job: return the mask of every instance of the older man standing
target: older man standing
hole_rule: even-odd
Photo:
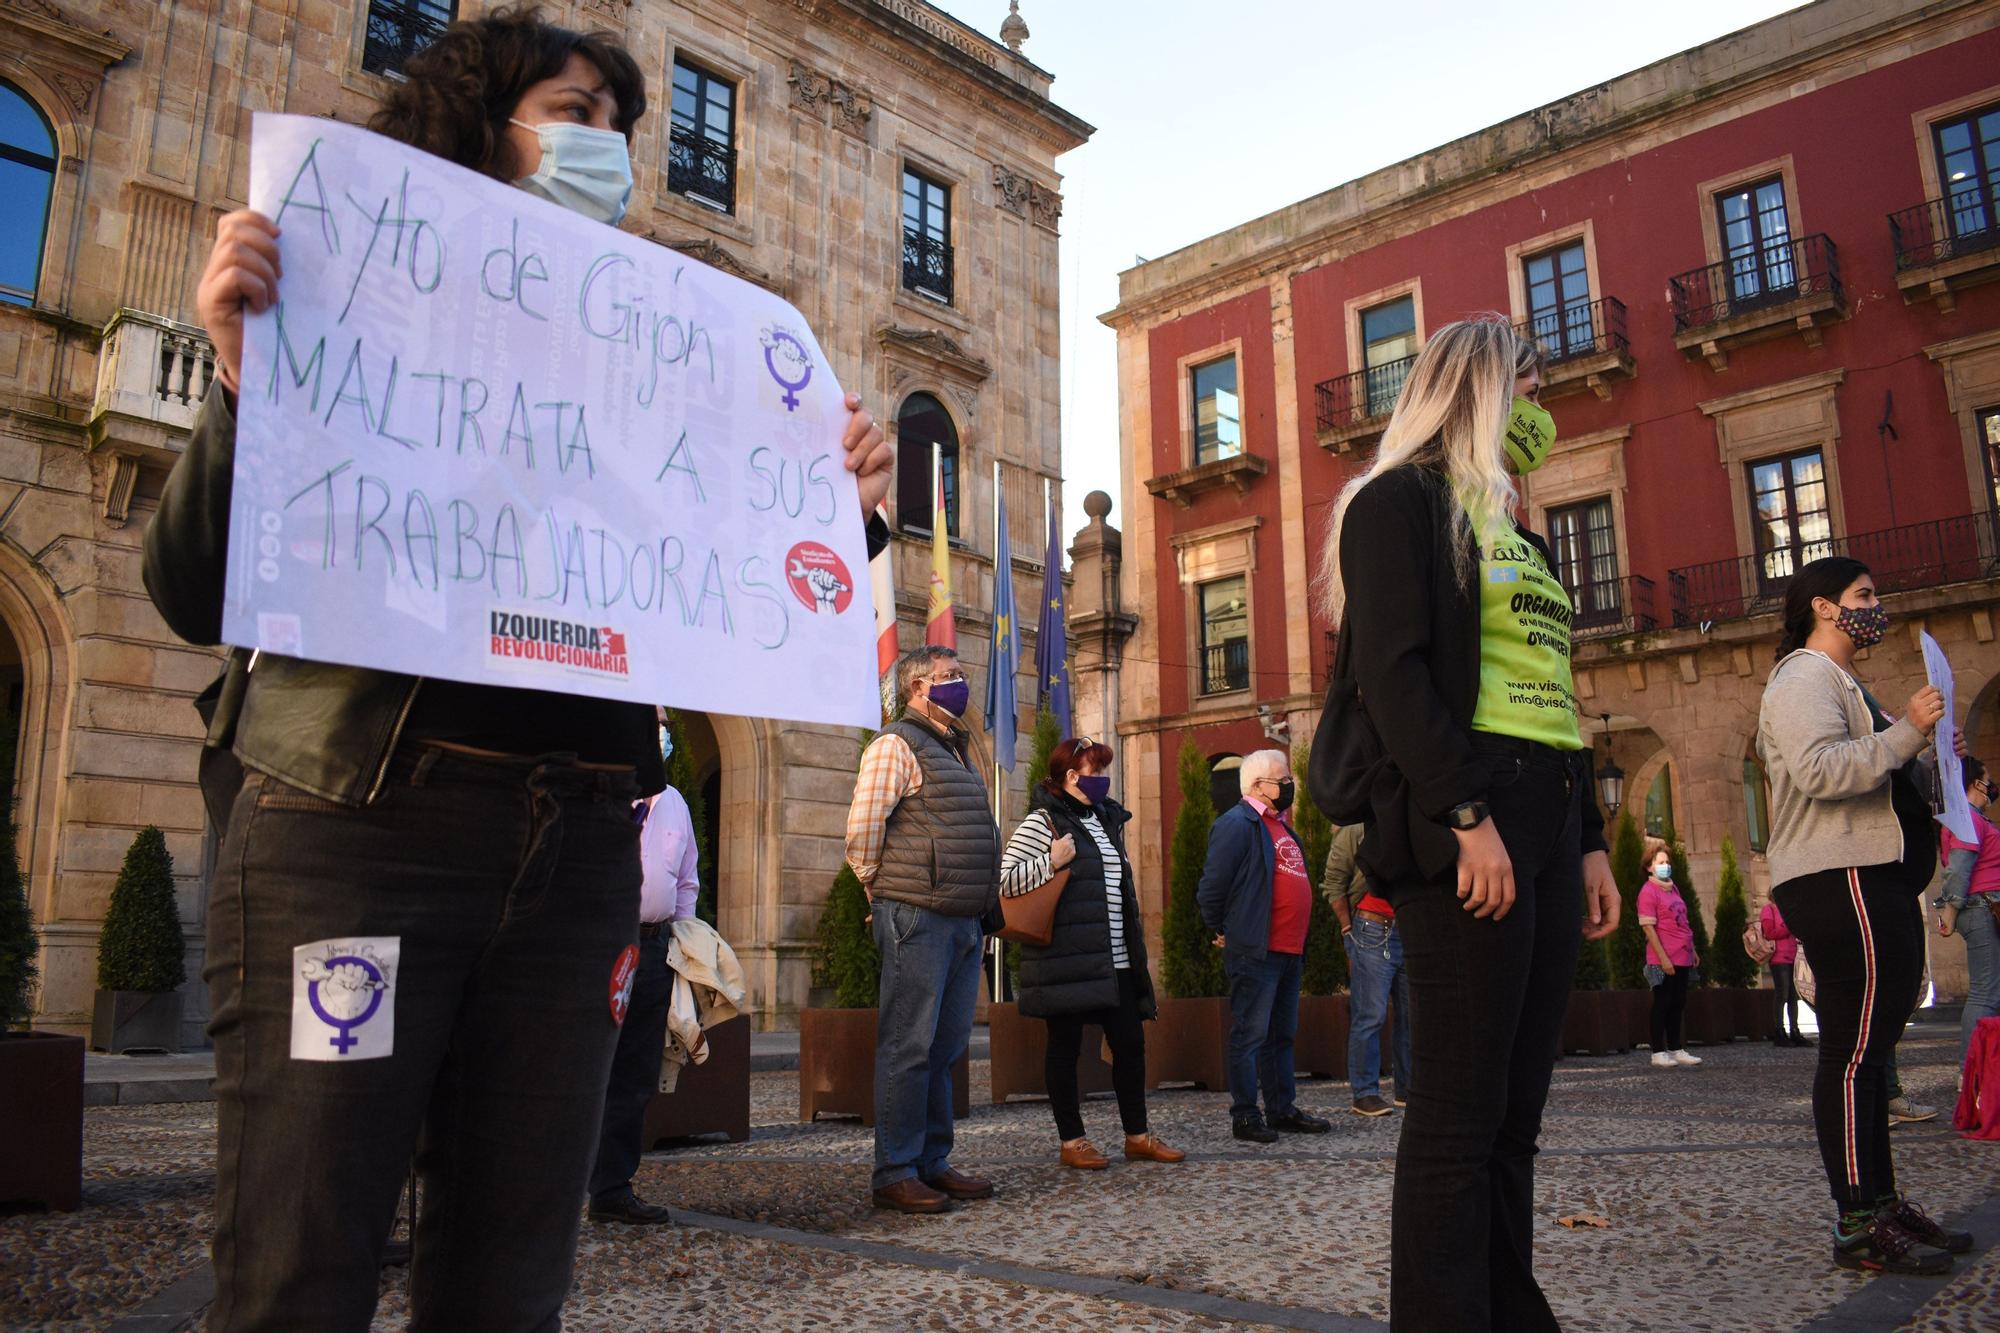
[[[952,1068],[967,1050],[981,975],[982,918],[997,900],[999,841],[985,786],[969,760],[961,717],[968,703],[969,688],[954,651],[930,645],[902,655],[894,670],[898,715],[864,751],[846,830],[846,857],[873,904],[873,932],[881,957],[875,1087],[876,1147],[872,1189],[875,1206],[910,1213],[947,1212],[953,1199],[991,1198],[992,1183],[959,1172],[948,1164],[954,1136]]]
[[[1293,1048],[1298,1016],[1304,946],[1314,890],[1300,846],[1285,816],[1293,801],[1295,786],[1286,753],[1274,749],[1255,752],[1243,760],[1240,776],[1241,801],[1222,813],[1211,828],[1207,859],[1196,897],[1205,926],[1217,934],[1230,984],[1231,1026],[1228,1063],[1234,1138],[1269,1144],[1282,1132],[1325,1133],[1330,1123],[1297,1108]],[[1261,1084],[1264,1106],[1260,1115],[1258,1093]]]

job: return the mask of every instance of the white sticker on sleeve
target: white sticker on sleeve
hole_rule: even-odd
[[[393,1054],[395,994],[401,937],[351,937],[318,941],[296,947],[293,952],[293,999],[290,1055],[296,1060],[337,1062],[381,1058]]]

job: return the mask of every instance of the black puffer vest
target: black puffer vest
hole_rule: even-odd
[[[997,899],[999,841],[985,786],[957,750],[934,729],[907,717],[889,725],[884,732],[902,737],[914,753],[922,770],[922,787],[899,802],[887,820],[880,868],[871,889],[875,898],[905,902],[949,916],[983,916]]]
[[[1142,986],[1141,1017],[1152,1018],[1158,1012],[1149,977],[1143,927],[1131,865],[1124,852],[1123,829],[1131,814],[1109,799],[1087,808],[1035,787],[1030,807],[1048,814],[1056,837],[1073,837],[1077,856],[1070,864],[1071,876],[1056,910],[1049,946],[1021,945],[1018,979],[1020,1014],[1045,1018],[1115,1009],[1119,1001],[1119,985],[1113,961],[1104,865],[1097,841],[1083,824],[1082,814],[1092,809],[1124,864],[1121,893],[1124,940],[1131,970]]]

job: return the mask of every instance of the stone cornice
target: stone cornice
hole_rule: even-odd
[[[23,30],[66,49],[72,55],[86,62],[94,61],[99,68],[121,61],[131,50],[107,31],[100,34],[90,32],[71,21],[52,5],[40,0],[11,0],[8,4],[0,5],[0,30],[11,27]]]
[[[958,378],[976,384],[991,376],[990,364],[963,349],[954,339],[940,331],[885,324],[875,331],[876,342],[887,351],[904,353]]]

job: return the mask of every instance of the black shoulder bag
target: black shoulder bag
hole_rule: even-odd
[[[1362,824],[1373,820],[1372,798],[1381,769],[1387,762],[1386,750],[1368,714],[1351,666],[1352,643],[1348,625],[1344,618],[1337,637],[1335,661],[1322,714],[1314,737],[1307,766],[1307,783],[1310,796],[1322,813],[1336,825]]]

